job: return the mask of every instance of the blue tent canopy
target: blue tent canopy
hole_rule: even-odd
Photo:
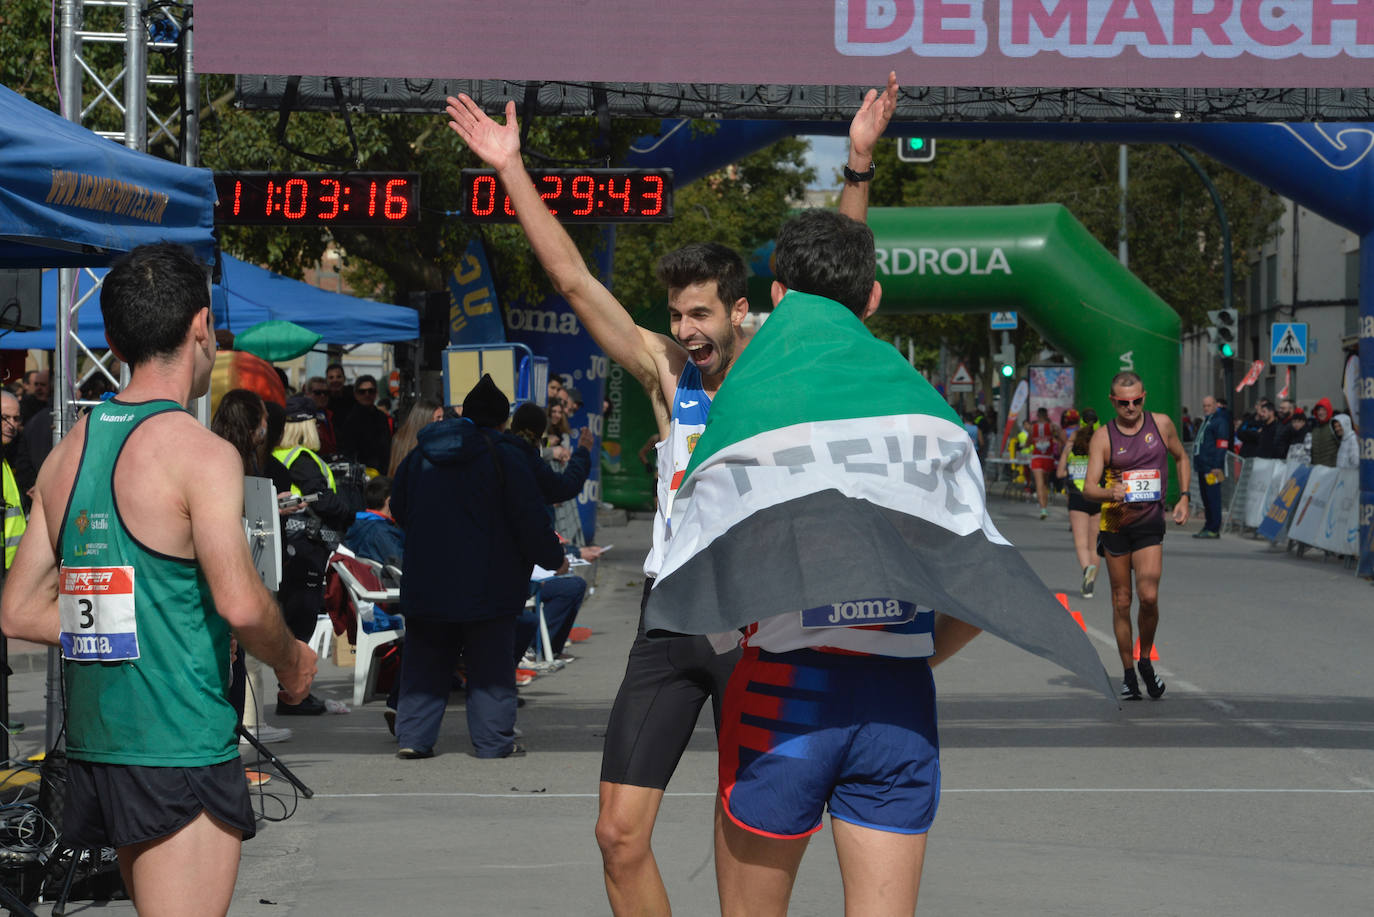
[[[221,283],[215,287],[213,300],[217,323],[237,331],[263,320],[277,319],[290,321],[321,334],[324,343],[343,344],[407,341],[420,337],[418,311],[407,307],[385,304],[329,291],[279,275],[223,254]]]
[[[4,86],[0,86],[0,267],[67,267],[108,264],[116,255],[144,243],[168,241],[189,245],[209,264],[213,255],[213,206],[216,197],[210,170],[186,167],[123,147],[24,99]]]
[[[348,344],[413,340],[419,336],[418,313],[413,309],[332,293],[282,276],[224,255],[222,281],[211,290],[216,326],[238,332],[268,319],[288,320],[321,334],[324,344]],[[44,271],[42,279],[43,325],[38,331],[0,334],[0,349],[53,349],[56,343],[57,271]],[[78,336],[87,347],[105,349],[104,328],[97,295],[86,300],[77,314]],[[77,287],[78,299],[89,294],[106,268],[79,271]]]

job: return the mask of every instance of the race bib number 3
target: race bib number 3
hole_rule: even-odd
[[[1141,502],[1158,501],[1162,499],[1162,479],[1159,470],[1155,469],[1124,471],[1122,477],[1128,489],[1124,502]]]
[[[60,644],[65,659],[81,662],[112,662],[139,659],[134,597],[134,570],[132,566],[107,567],[63,567],[59,575]]]

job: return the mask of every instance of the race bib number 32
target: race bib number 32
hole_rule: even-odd
[[[1162,499],[1162,478],[1158,469],[1149,469],[1123,472],[1122,478],[1128,489],[1124,502],[1142,502],[1157,501]]]
[[[81,662],[110,662],[136,660],[139,656],[134,598],[134,570],[132,566],[63,567],[59,575],[60,644],[65,659]]]

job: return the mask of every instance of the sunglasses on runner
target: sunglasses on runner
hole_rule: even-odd
[[[1144,400],[1144,396],[1133,399],[1112,399],[1119,407],[1140,406]]]

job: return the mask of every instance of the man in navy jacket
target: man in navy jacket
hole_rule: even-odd
[[[1205,520],[1203,529],[1192,537],[1199,538],[1218,538],[1222,520],[1221,503],[1221,481],[1225,476],[1225,462],[1232,434],[1230,416],[1224,404],[1209,394],[1203,398],[1204,417],[1194,441],[1194,464],[1204,505]]]
[[[517,701],[512,653],[517,617],[524,605],[534,564],[565,573],[568,563],[549,519],[539,487],[525,454],[500,432],[509,417],[510,402],[486,374],[463,401],[463,417],[433,423],[419,431],[416,447],[396,471],[391,500],[392,514],[406,532],[400,602],[408,633],[402,664],[396,726],[399,758],[432,757],[461,647],[467,665],[467,719],[470,738],[478,758],[501,758],[525,753],[513,740]]]

